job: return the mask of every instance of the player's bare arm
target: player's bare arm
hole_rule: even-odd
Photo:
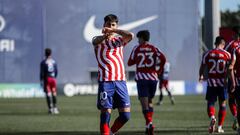
[[[103,35],[93,37],[92,42],[93,45],[95,46],[101,43],[106,39],[107,39],[107,35],[105,34]]]
[[[134,35],[133,33],[123,30],[117,29],[112,28],[104,27],[102,32],[105,33],[116,33],[122,36],[124,43],[128,43],[129,42],[133,39]]]
[[[230,79],[232,83],[231,82],[231,87],[230,92],[234,92],[235,90],[236,85],[235,81],[234,77],[235,79],[234,72],[234,66],[236,61],[237,60],[233,59],[232,58],[231,63],[228,68],[228,73],[230,77]]]
[[[200,82],[204,80],[204,76],[203,75],[204,69],[206,65],[202,64],[201,65],[199,71],[199,80]]]

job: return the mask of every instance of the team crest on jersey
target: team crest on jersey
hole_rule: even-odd
[[[121,46],[121,43],[117,40],[116,40],[112,42],[113,46],[116,47]]]

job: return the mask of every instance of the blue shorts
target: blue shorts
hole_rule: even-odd
[[[208,85],[207,89],[206,98],[207,101],[216,102],[217,100],[217,96],[219,100],[226,100],[227,98],[227,92],[226,88],[222,87],[209,87]]]
[[[98,95],[97,101],[97,105],[98,109],[110,109],[121,108],[125,108],[130,107],[130,99],[127,88],[126,83],[125,81],[108,81],[104,82],[99,82]]]
[[[153,98],[155,96],[156,88],[157,90],[157,85],[158,81],[146,80],[137,80],[137,82],[136,80],[137,84],[138,96],[141,97],[146,97]]]

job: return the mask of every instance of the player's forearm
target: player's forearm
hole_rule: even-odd
[[[130,32],[123,30],[118,29],[114,29],[113,32],[118,34],[122,36],[125,43],[126,41],[126,43],[132,40],[134,36],[134,34]]]
[[[229,71],[231,82],[233,82],[233,84],[235,84],[235,80],[234,77],[235,79],[234,71],[235,70],[231,69]]]
[[[204,65],[201,65],[199,71],[199,81],[203,79],[203,70],[204,72],[203,68],[204,69],[203,66]]]
[[[228,71],[228,73],[230,77],[231,83],[232,81],[232,86],[235,86],[235,81],[234,77],[235,79],[234,71],[234,67],[236,60],[234,59],[232,59],[231,63],[228,68],[229,73]]]
[[[99,44],[105,40],[106,38],[106,36],[104,35],[100,35],[102,36],[97,36],[93,38],[92,43],[95,47],[97,45]]]

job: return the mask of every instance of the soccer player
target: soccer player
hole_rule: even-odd
[[[237,57],[236,58],[235,64],[234,67],[235,78],[236,88],[234,92],[235,99],[237,104],[237,117],[238,125],[240,124],[240,45],[238,46],[235,48],[234,48],[233,52],[233,56]],[[238,127],[238,131],[237,129],[238,135],[240,135],[240,128]]]
[[[228,84],[228,91],[229,97],[228,101],[230,110],[233,116],[233,120],[232,129],[235,130],[238,128],[237,119],[237,107],[235,97],[234,95],[236,94],[230,92],[229,90],[230,88],[231,82],[229,79]],[[240,33],[236,34],[235,34],[233,38],[234,38],[227,46],[226,44],[225,50],[229,52],[232,56],[233,52],[233,50],[238,46],[240,45]]]
[[[216,119],[215,116],[215,109],[214,105],[218,98],[219,105],[218,120],[218,127],[216,131],[220,133],[223,133],[224,131],[222,127],[226,114],[226,108],[227,90],[224,88],[228,85],[226,83],[227,73],[232,73],[229,75],[231,75],[230,79],[234,82],[233,65],[233,59],[231,59],[231,54],[224,50],[225,42],[225,41],[222,37],[218,36],[217,38],[216,36],[215,43],[216,47],[213,49],[206,52],[203,56],[202,61],[199,72],[199,79],[201,82],[204,78],[203,73],[204,73],[204,69],[207,68],[207,76],[208,74],[207,83],[207,91],[206,95],[207,105],[207,110],[209,118],[210,118],[209,133],[213,133],[215,130]],[[235,86],[235,83],[232,83],[231,90],[233,90]]]
[[[147,30],[142,30],[137,33],[137,37],[138,39],[139,45],[135,46],[132,51],[128,61],[128,66],[131,66],[136,64],[136,73],[135,78],[137,85],[138,94],[142,109],[143,114],[146,121],[146,133],[150,135],[153,135],[154,131],[154,126],[152,122],[153,114],[154,113],[152,99],[154,98],[156,90],[158,79],[158,74],[162,72],[166,59],[163,53],[158,50],[155,46],[149,43],[150,35],[149,31]]]
[[[94,47],[96,57],[98,64],[98,79],[99,83],[98,94],[97,107],[101,110],[100,119],[100,129],[101,135],[108,135],[112,133],[116,133],[130,118],[130,99],[127,88],[125,80],[125,72],[123,60],[123,47],[129,42],[133,39],[133,33],[123,30],[117,29],[118,25],[118,16],[111,14],[104,17],[104,23],[102,31],[103,35],[97,36],[93,38],[92,43]],[[109,124],[110,120],[111,110],[117,108],[118,108],[119,115],[114,122],[111,128],[109,128]]]
[[[56,61],[52,58],[52,52],[50,48],[46,48],[45,51],[45,56],[46,58],[41,62],[40,67],[40,78],[41,84],[43,87],[44,91],[46,95],[46,98],[48,109],[49,114],[59,114],[59,111],[57,107],[57,89],[56,84],[57,86],[56,79],[58,72]]]
[[[159,88],[160,92],[159,101],[158,100],[157,105],[161,105],[162,103],[163,97],[163,93],[162,89],[165,88],[165,90],[166,90],[171,101],[172,105],[174,105],[174,98],[171,93],[169,89],[168,83],[169,81],[170,63],[168,62],[166,62],[164,66],[164,68],[162,74],[161,73],[158,77],[159,81]]]

